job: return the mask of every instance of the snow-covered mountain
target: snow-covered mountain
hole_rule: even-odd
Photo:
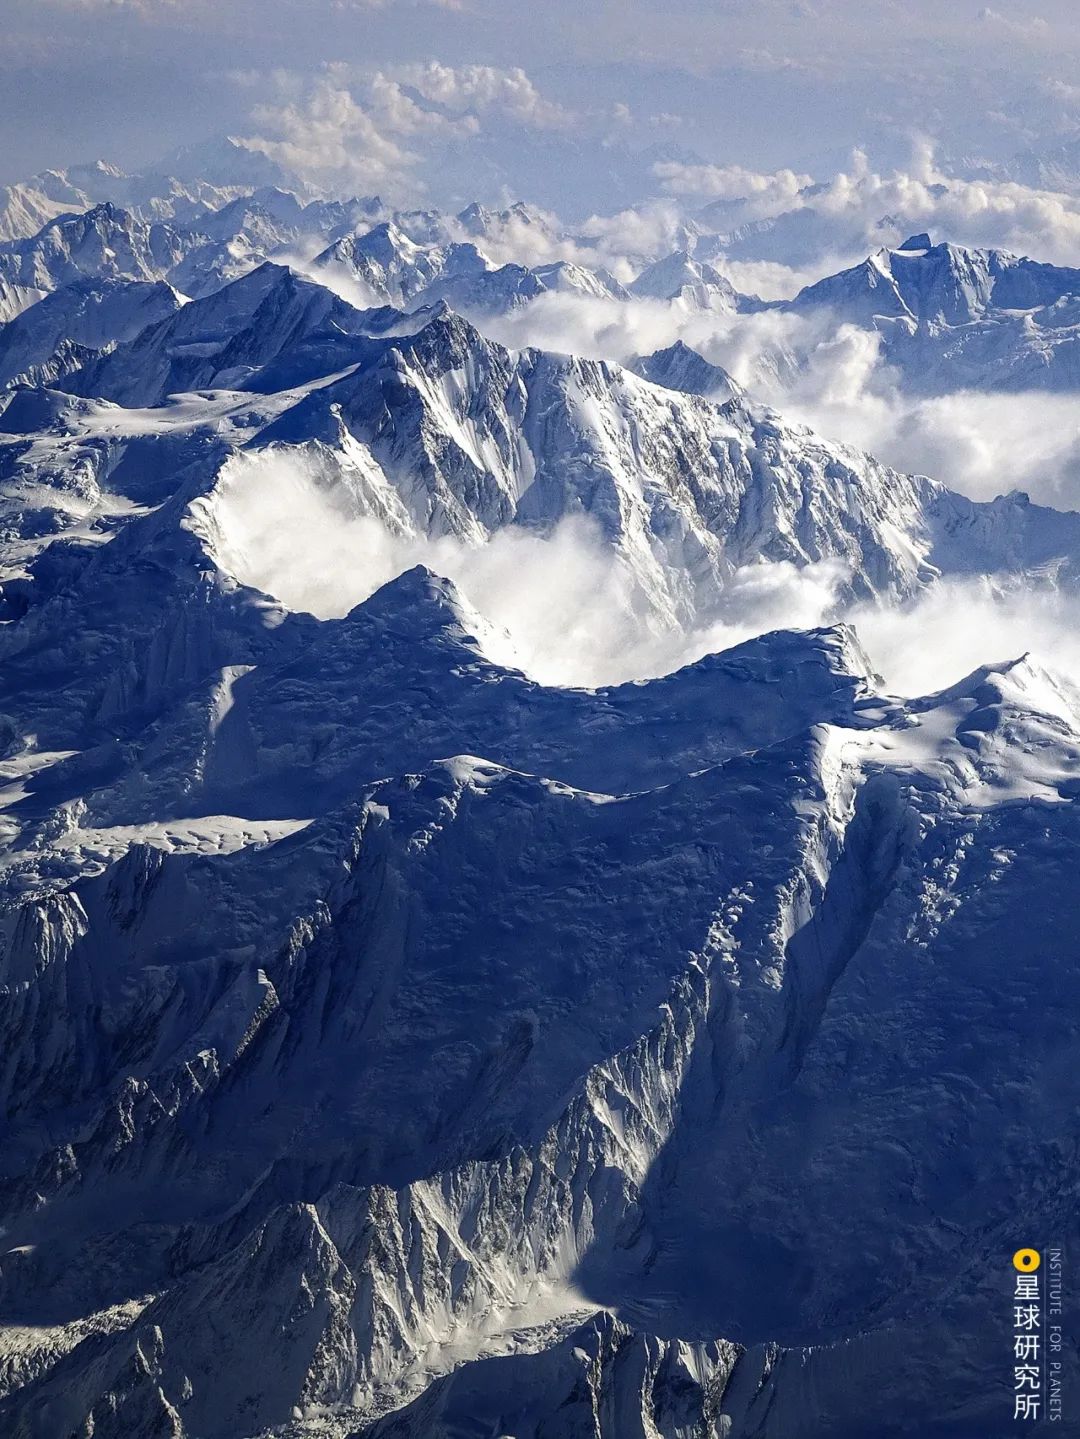
[[[651,320],[708,347],[708,316],[716,315],[721,354],[738,354],[736,321],[752,322],[770,311],[807,321],[815,345],[826,327],[853,324],[880,334],[883,356],[913,393],[960,389],[1070,392],[1080,384],[1076,360],[1080,272],[999,251],[969,249],[917,235],[803,289],[792,301],[766,301],[738,292],[722,271],[727,258],[742,253],[735,234],[709,233],[707,216],[675,229],[682,248],[633,254],[611,257],[612,241],[562,225],[556,218],[520,204],[496,212],[474,204],[454,215],[428,209],[391,211],[378,199],[321,200],[277,185],[265,184],[172,214],[166,206],[121,206],[110,199],[84,211],[63,211],[30,235],[0,242],[0,325],[34,306],[46,293],[89,280],[161,282],[189,299],[205,297],[269,261],[292,267],[334,290],[355,307],[425,310],[441,302],[481,324],[518,321],[539,300],[581,301],[585,326],[592,300],[611,309],[611,351],[601,324],[591,347],[626,359],[630,353],[615,313],[625,303],[627,330],[637,324],[633,306],[657,307]],[[782,393],[805,361],[798,334],[777,329],[748,333],[759,358],[739,375]],[[71,369],[71,356],[35,355],[24,368],[49,381]],[[131,337],[123,328],[97,342],[64,337],[91,349]],[[811,252],[825,242],[809,237]]]
[[[1028,311],[1047,307],[1076,293],[1080,279],[1080,272],[1019,257],[1001,251],[973,250],[945,243],[934,246],[926,233],[910,237],[898,249],[881,251],[861,265],[800,291],[797,305],[828,305],[842,309],[846,317],[900,319],[928,327],[963,326],[997,311]]]
[[[135,281],[96,278],[76,281],[44,294],[40,300],[0,329],[0,385],[10,385],[46,363],[63,346],[77,346],[87,351],[100,350],[118,342],[130,340],[159,319],[175,314],[183,300],[175,289],[161,281]],[[60,372],[49,377],[54,381]]]
[[[842,594],[909,598],[942,575],[1048,576],[1067,588],[1076,582],[1079,520],[1029,504],[1022,494],[977,504],[926,478],[898,475],[855,451],[823,440],[740,397],[719,404],[679,388],[664,389],[616,366],[533,350],[507,351],[447,309],[406,317],[392,310],[360,311],[290,271],[268,266],[163,320],[57,383],[68,391],[142,409],[159,405],[175,390],[243,391],[228,403],[240,410],[240,435],[254,422],[260,447],[277,446],[311,471],[353,518],[372,518],[399,539],[453,539],[476,544],[507,527],[547,534],[565,519],[586,516],[626,567],[644,623],[683,624],[711,616],[733,575],[758,562],[835,565]],[[264,484],[258,471],[244,472],[237,484]]]
[[[317,256],[311,264],[312,276],[340,286],[343,280],[357,303],[372,306],[391,305],[410,310],[445,301],[466,314],[504,314],[548,292],[567,292],[587,297],[627,299],[626,290],[603,268],[592,270],[566,260],[530,266],[517,264],[495,265],[471,242],[452,241],[446,244],[418,243],[394,222],[386,222],[363,234],[343,237]],[[482,219],[471,218],[469,228],[475,230]]]
[[[0,242],[28,238],[57,217],[108,203],[134,212],[143,220],[189,221],[236,198],[266,187],[285,187],[303,194],[303,184],[264,156],[228,138],[179,150],[141,172],[129,173],[101,160],[44,172],[0,189]]]
[[[0,265],[11,283],[49,292],[67,283],[89,277],[112,279],[151,280],[168,271],[181,260],[187,243],[182,233],[166,223],[147,223],[107,203],[81,214],[59,216],[29,240],[12,242],[0,249]]]
[[[734,311],[739,307],[740,297],[726,277],[712,266],[695,259],[686,250],[672,253],[644,269],[636,278],[630,288],[633,294],[640,297],[664,300],[676,300],[705,309],[716,309],[722,311]]]
[[[1080,270],[1040,263],[1002,251],[968,249],[947,243],[933,245],[928,235],[920,233],[893,250],[881,250],[860,265],[803,289],[790,306],[797,314],[825,310],[841,321],[876,330],[882,336],[885,358],[902,372],[905,385],[915,390],[977,389],[1070,391],[1080,388]]]
[[[672,389],[699,396],[720,403],[743,397],[744,391],[722,367],[710,363],[680,340],[672,345],[649,355],[635,357],[627,367],[643,378],[666,389]]]
[[[81,213],[61,213],[32,235],[0,243],[0,325],[34,308],[43,296],[94,281],[113,284],[122,280],[167,286],[184,298],[204,298],[270,261],[298,268],[360,308],[391,306],[420,311],[444,301],[475,317],[507,314],[550,292],[626,301],[628,292],[600,265],[591,268],[565,259],[532,264],[500,263],[477,246],[489,243],[497,252],[507,245],[507,237],[545,228],[547,221],[522,206],[494,213],[473,205],[456,217],[433,211],[403,211],[388,218],[379,199],[305,200],[278,188],[264,187],[184,220],[149,219],[107,201]],[[28,319],[6,339],[9,348],[27,356],[17,367],[7,366],[2,384],[33,368],[35,379],[54,378],[72,368],[66,359],[54,362],[42,338],[56,329],[55,317],[67,306],[75,316],[84,304],[75,292]],[[115,326],[105,325],[103,311],[81,340],[79,323],[57,340],[99,349],[133,337],[132,324],[118,316]],[[555,246],[555,237],[545,232],[544,244]],[[28,325],[37,338],[28,344]]]
[[[173,311],[126,342],[108,347],[63,381],[63,388],[130,406],[156,405],[172,393],[217,385],[239,388],[283,352],[294,369],[303,365],[311,379],[349,366],[355,355],[351,338],[402,320],[397,311],[360,311],[329,290],[284,267],[268,262],[233,283]]]
[[[954,1376],[943,1419],[993,1421],[994,1296],[1001,1260],[975,1237],[1012,1231],[1018,1183],[1028,1225],[1062,1225],[1063,1159],[1034,1179],[1024,1156],[1058,1142],[1062,1115],[1037,1102],[1069,1054],[1059,1010],[1069,992],[1066,931],[1050,965],[1022,940],[1032,894],[1056,924],[1059,865],[1070,864],[1080,757],[1074,696],[1025,665],[981,672],[946,694],[904,706],[878,698],[848,635],[775,635],[666,680],[593,696],[540,689],[482,659],[468,612],[447,586],[418,571],[318,637],[279,636],[290,659],[227,667],[185,706],[205,715],[207,746],[188,773],[187,806],[161,794],[148,815],[80,805],[6,879],[16,904],[5,959],[11,1153],[24,1156],[6,1189],[5,1303],[29,1328],[10,1360],[6,1424],[15,1435],[66,1432],[86,1424],[125,1434],[342,1433],[451,1433],[464,1415],[485,1415],[496,1431],[579,1434],[595,1414],[604,1434],[685,1432],[726,1415],[729,1433],[863,1433],[868,1400],[853,1371],[882,1386],[882,1415],[935,1402],[943,1369]],[[357,775],[388,767],[403,778],[364,782],[329,810],[312,765],[343,775],[325,741],[352,733],[334,687],[369,733],[352,760]],[[29,779],[30,809],[84,788],[106,753]],[[492,757],[416,762],[455,744],[462,728],[507,758],[542,760],[541,779]],[[1011,996],[1027,995],[1033,966],[1040,980],[1022,1054],[1008,1044]],[[957,1174],[944,1115],[981,1138]],[[267,772],[244,792],[244,760],[279,754],[280,780]],[[996,1084],[1016,1088],[1013,1126],[998,1138]],[[986,965],[987,929],[1009,940],[1010,965]],[[429,731],[413,729],[412,692],[430,694]],[[952,1281],[928,1301],[922,1277],[928,1265]],[[149,767],[166,750],[148,734]]]
[[[327,236],[367,227],[380,210],[380,201],[357,200],[346,202],[311,201],[302,205],[292,194],[276,189],[264,189],[242,196],[216,210],[202,212],[190,222],[147,220],[107,202],[81,213],[66,213],[47,223],[34,235],[0,244],[0,273],[8,284],[25,290],[49,292],[82,279],[166,280],[183,293],[194,296],[209,292],[257,267],[273,254],[318,246]]]
[[[597,266],[498,263],[483,248],[530,214],[390,215],[273,192],[179,224],[103,207],[3,249],[11,285],[48,291],[0,331],[0,674],[0,1428],[18,1439],[341,1439],[445,1436],[784,1439],[991,1435],[1005,1430],[1010,1254],[1023,1241],[1072,1243],[1076,1236],[1075,911],[1070,886],[1080,844],[1080,692],[1030,657],[989,661],[939,694],[891,696],[843,616],[850,602],[902,605],[953,579],[1062,595],[1080,582],[1080,519],[1009,495],[981,504],[784,420],[683,344],[624,366],[490,339],[481,319],[550,289],[695,304],[722,279],[687,255],[624,288]],[[640,631],[711,633],[770,575],[828,578],[834,623],[761,632],[659,677],[583,689],[539,684],[514,660],[515,642],[436,566],[443,557],[469,575],[501,546],[547,545],[546,605],[562,586],[560,536],[577,526]],[[824,301],[935,333],[991,322],[1020,297],[1052,309],[1052,274],[915,247],[838,280]]]

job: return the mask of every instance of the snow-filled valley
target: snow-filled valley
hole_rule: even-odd
[[[906,397],[963,392],[1076,404],[1080,271],[915,236],[782,302],[744,295],[725,276],[720,240],[699,217],[675,250],[616,263],[529,206],[445,214],[268,189],[262,170],[231,184],[72,173],[8,192],[0,234],[0,944],[0,1430],[16,1439],[597,1439],[989,1439],[1008,1432],[1007,1261],[1021,1242],[1077,1242],[1078,1149],[1076,876],[1080,853],[1080,513],[1018,489],[1005,459],[992,495],[893,467],[843,436],[803,424],[810,384],[828,357],[866,346]],[[589,331],[581,353],[550,342],[557,318]]]

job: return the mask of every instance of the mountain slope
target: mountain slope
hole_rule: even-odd
[[[416,555],[470,561],[500,543],[548,543],[550,604],[565,525],[587,526],[590,563],[617,566],[632,620],[667,633],[737,616],[746,585],[825,573],[845,601],[904,602],[950,575],[1069,591],[1078,581],[1080,520],[1010,495],[982,505],[783,422],[679,347],[621,366],[494,343],[450,308],[361,310],[289,268],[268,263],[157,320],[51,388],[21,386],[0,398],[0,1429],[18,1439],[382,1439],[479,1433],[578,1438],[862,1439],[995,1434],[1010,1422],[1001,1366],[1017,1244],[1077,1243],[1076,924],[1070,884],[1080,855],[1080,693],[1029,658],[985,665],[938,694],[885,695],[850,627],[771,630],[656,679],[582,690],[537,684],[507,659],[513,643]],[[301,604],[297,573],[333,599]],[[384,274],[407,252],[387,229]]]
[[[917,235],[895,250],[882,250],[861,265],[803,289],[789,307],[799,314],[828,309],[839,320],[878,330],[886,359],[901,371],[905,385],[917,390],[978,389],[1072,391],[1080,384],[1080,271],[1040,263],[1002,251],[969,249],[949,244],[932,245],[927,235]]]
[[[297,357],[306,341],[316,344],[315,356],[307,355],[304,362],[316,375],[349,365],[351,348],[340,358],[335,349],[347,336],[364,333],[370,324],[352,305],[287,269],[268,262],[238,280],[142,329],[133,339],[87,364],[63,383],[65,388],[88,397],[99,396],[130,407],[156,406],[172,392],[216,386],[236,387],[285,351]]]
[[[68,284],[49,294],[0,329],[0,385],[10,384],[25,372],[44,364],[64,343],[95,350],[135,338],[144,328],[178,311],[182,300],[172,288],[159,281],[137,282],[93,279]]]
[[[565,1328],[606,1306],[662,1361],[672,1335],[699,1347],[707,1383],[696,1393],[671,1376],[620,1392],[625,1425],[659,1423],[679,1392],[690,1422],[726,1413],[736,1435],[758,1433],[764,1406],[786,1434],[858,1434],[868,1402],[849,1385],[852,1362],[874,1379],[881,1432],[905,1432],[884,1417],[902,1401],[917,1413],[953,1374],[941,1432],[968,1416],[993,1424],[994,1326],[976,1310],[995,1274],[975,1236],[1011,1227],[1018,1184],[1030,1225],[1062,1222],[1054,1197],[1065,1173],[1045,1149],[1065,1117],[1031,1103],[1066,1060],[1071,1031],[1059,1023],[1069,963],[1049,967],[1020,938],[1029,895],[1051,894],[1076,844],[1073,794],[1080,768],[1075,710],[1036,673],[1015,668],[981,674],[872,728],[820,728],[639,796],[613,801],[463,757],[375,787],[355,806],[289,839],[192,862],[139,850],[75,891],[80,918],[33,983],[40,992],[58,969],[124,985],[99,1011],[125,1030],[139,1014],[142,1081],[126,1081],[85,1137],[34,1170],[35,1209],[10,1187],[6,1301],[30,1317],[35,1295],[66,1293],[78,1274],[99,1275],[90,1303],[115,1305],[127,1291],[104,1280],[103,1257],[126,1234],[145,1234],[132,1280],[156,1296],[64,1359],[39,1350],[39,1373],[7,1401],[13,1434],[44,1434],[111,1411],[132,1436],[171,1413],[176,1434],[254,1434],[330,1408],[350,1434],[451,1368],[461,1376],[416,1400],[388,1432],[424,1433],[471,1382],[479,1408],[512,1401],[481,1366],[509,1349],[543,1356],[549,1386]],[[1000,996],[1025,993],[1033,964],[1043,985],[1023,1056],[991,1042],[959,1055],[950,1036],[973,1024],[990,1039],[1012,1023]],[[981,1137],[962,1175],[942,1168],[945,1116]],[[235,917],[194,952],[173,927],[209,904]],[[168,1190],[189,1219],[147,1231],[139,1186]],[[60,1246],[52,1224],[115,1191],[108,1231],[84,1220]],[[998,1084],[1020,1084],[1009,1131],[990,1141]],[[780,1268],[817,1256],[793,1309]],[[921,1279],[928,1264],[962,1286],[928,1302]],[[1036,734],[1053,741],[1057,759],[1024,775]],[[1010,979],[984,961],[990,936],[1008,945]],[[310,884],[311,915],[287,933],[289,908]],[[856,1185],[861,1196],[854,1242],[850,1210],[829,1198]],[[772,1117],[766,1134],[744,1129],[764,1102]],[[1036,1189],[1023,1155],[1047,1152]],[[817,1116],[814,1143],[799,1142],[807,1111]],[[62,1071],[54,1071],[48,1102],[63,1098]],[[944,889],[934,880],[944,858],[955,870]],[[105,933],[122,943],[102,967]],[[759,1346],[780,1337],[796,1359]],[[308,1109],[298,1152],[296,1103]],[[625,1327],[610,1338],[636,1354]],[[889,1015],[890,1043],[873,1035]],[[941,1353],[941,1326],[958,1337]]]
[[[723,312],[733,312],[738,309],[740,298],[730,281],[712,266],[691,256],[684,250],[672,253],[644,269],[630,285],[630,292],[637,297],[682,302],[691,306]]]
[[[637,357],[626,367],[651,383],[721,403],[743,396],[743,390],[723,368],[712,364],[680,340],[671,345],[650,355]]]
[[[292,272],[269,265],[166,318],[59,382],[72,391],[138,407],[157,406],[172,390],[213,389],[220,396],[204,401],[226,446],[247,445],[250,460],[202,482],[215,490],[204,524],[220,529],[219,557],[235,578],[274,592],[273,533],[259,513],[282,501],[315,507],[299,531],[371,520],[395,545],[448,538],[473,546],[501,530],[548,535],[564,522],[583,518],[612,553],[628,585],[624,602],[646,628],[723,619],[727,594],[752,565],[821,566],[839,597],[912,597],[944,574],[1073,587],[1076,577],[1080,518],[1029,504],[1021,494],[977,504],[923,477],[899,475],[856,451],[827,442],[740,397],[721,403],[649,383],[617,366],[532,350],[508,351],[444,308],[406,318],[394,310],[360,311]],[[360,600],[372,590],[336,543],[324,584]],[[199,430],[199,404],[189,399],[168,422],[169,434]],[[127,422],[119,415],[110,430],[121,435]]]
[[[132,174],[102,161],[42,172],[22,182],[0,188],[0,241],[27,239],[56,217],[108,203],[134,211],[141,219],[186,222],[256,189],[285,183],[299,184],[264,157],[229,141],[179,151],[146,170]]]
[[[264,432],[260,442],[318,445],[381,476],[399,503],[397,522],[429,536],[448,534],[476,540],[510,523],[544,529],[568,515],[585,513],[625,558],[649,607],[668,614],[692,615],[739,567],[758,562],[839,563],[851,593],[909,595],[940,573],[1033,571],[1060,556],[1059,579],[1072,584],[1077,521],[1011,500],[975,504],[924,478],[898,475],[857,452],[825,441],[741,400],[722,405],[647,384],[618,366],[532,351],[511,352],[488,341],[458,316],[439,314],[412,334],[374,341],[351,373],[310,393]],[[964,552],[969,541],[978,545],[978,559]]]
[[[178,263],[190,241],[181,231],[163,223],[145,223],[108,202],[78,215],[62,214],[29,240],[11,242],[0,248],[0,270],[15,284],[49,290],[83,278],[155,280]]]

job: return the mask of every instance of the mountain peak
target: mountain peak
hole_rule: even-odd
[[[470,664],[478,659],[498,664],[513,659],[513,645],[509,635],[481,615],[463,594],[452,579],[438,574],[421,562],[386,581],[365,600],[353,607],[340,623],[360,634],[375,630],[413,645],[427,644],[467,651]]]
[[[985,663],[943,691],[921,703],[936,704],[947,701],[970,700],[983,709],[1011,705],[1034,710],[1059,717],[1080,731],[1080,715],[1077,711],[1077,695],[1069,684],[1043,667],[1029,651],[1007,660]]]
[[[681,340],[677,340],[670,346],[646,356],[637,356],[626,367],[651,383],[670,389],[707,398],[717,403],[724,403],[743,394],[742,387],[721,367],[711,363]]]
[[[737,297],[734,288],[722,274],[706,262],[695,259],[687,249],[680,249],[647,266],[629,286],[631,294],[645,298],[670,300],[690,293],[703,305],[707,299],[718,298],[734,306]]]
[[[368,599],[353,607],[348,617],[354,617],[362,613],[368,616],[406,610],[422,605],[456,618],[460,616],[467,606],[457,587],[452,580],[435,572],[421,562],[383,583]]]

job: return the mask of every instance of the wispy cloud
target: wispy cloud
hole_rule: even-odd
[[[259,132],[240,138],[240,144],[263,154],[305,179],[348,190],[384,189],[396,196],[406,188],[408,173],[420,159],[405,141],[424,130],[430,135],[434,126],[451,126],[449,120],[421,111],[392,85],[373,85],[367,103],[359,103],[349,88],[329,72],[318,76],[297,98],[259,104],[252,110],[252,120]]]
[[[1013,38],[1044,41],[1050,38],[1050,27],[1046,19],[1038,15],[1024,16],[1013,13],[1008,14],[988,6],[979,11],[979,19],[983,24],[1000,29]]]
[[[909,164],[884,174],[873,167],[864,151],[855,150],[849,167],[817,183],[794,171],[756,172],[743,167],[660,162],[653,169],[665,191],[681,197],[728,201],[732,227],[750,220],[774,220],[802,211],[812,211],[819,223],[818,248],[851,254],[875,249],[899,230],[930,229],[959,244],[1007,249],[1064,264],[1080,264],[1080,197],[1001,178],[966,178],[945,172],[937,163],[933,145],[923,139],[915,144]]]

